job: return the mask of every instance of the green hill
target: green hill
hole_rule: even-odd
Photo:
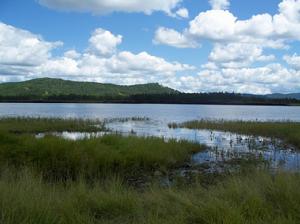
[[[244,105],[300,105],[300,100],[294,99],[275,99],[263,96],[247,94],[223,93],[183,93],[156,83],[126,86],[121,85],[94,83],[96,82],[83,82],[69,81],[60,79],[42,78],[28,81],[5,83],[0,84],[0,102],[21,102],[44,103],[144,103],[167,104],[221,104]]]
[[[140,85],[125,86],[110,84],[104,84],[92,82],[83,82],[69,81],[60,79],[43,78],[27,81],[22,82],[18,82],[4,83],[0,84],[0,97],[37,96],[42,98],[47,97],[64,95],[65,96],[69,95],[84,96],[94,96],[98,97],[105,96],[125,96],[144,94],[167,94],[176,93],[177,91],[160,85],[157,83],[144,84]]]

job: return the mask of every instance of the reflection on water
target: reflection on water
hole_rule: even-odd
[[[62,138],[75,141],[78,140],[86,139],[100,137],[106,134],[108,134],[108,132],[97,132],[93,133],[77,132],[70,132],[64,131],[66,132],[53,132],[49,133],[49,135],[53,136],[62,137]],[[36,138],[44,138],[47,134],[48,133],[40,133],[36,135]]]
[[[128,133],[133,132],[140,136],[153,136],[162,137],[168,139],[180,139],[192,141],[209,146],[207,151],[196,153],[192,158],[192,163],[196,165],[207,163],[215,163],[227,161],[234,159],[243,158],[246,156],[250,155],[257,158],[262,158],[270,163],[271,168],[275,169],[294,170],[300,170],[300,153],[295,150],[292,146],[285,145],[282,141],[268,138],[241,135],[227,132],[203,130],[194,130],[182,128],[176,129],[170,129],[164,122],[160,122],[149,120],[150,121],[138,122],[114,122],[107,125],[111,130],[123,133]]]
[[[165,122],[149,120],[131,121],[133,120],[118,122],[117,120],[107,124],[107,126],[112,132],[124,135],[152,136],[161,137],[167,139],[187,140],[197,142],[209,146],[209,149],[203,152],[200,152],[192,156],[191,161],[191,165],[199,165],[208,164],[211,166],[215,164],[219,164],[230,161],[234,159],[240,159],[251,155],[251,158],[262,159],[269,162],[269,166],[273,169],[280,169],[292,171],[300,171],[300,153],[295,150],[292,146],[286,145],[281,141],[268,138],[241,135],[227,132],[203,130],[192,130],[183,128],[175,129],[170,129]],[[92,133],[68,132],[61,133],[53,133],[54,135],[73,140],[103,136],[106,132]],[[43,137],[43,134],[36,136],[39,137]]]

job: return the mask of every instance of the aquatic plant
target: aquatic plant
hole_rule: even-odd
[[[92,132],[103,131],[105,130],[104,123],[97,119],[92,119],[58,118],[31,117],[0,117],[0,131],[15,133],[30,133],[53,132],[73,131],[88,132]]]
[[[194,121],[190,121],[178,124],[179,123],[170,123],[169,126],[171,128],[177,128],[200,129],[216,130],[227,131],[241,134],[270,137],[273,138],[278,138],[283,140],[287,143],[295,146],[300,149],[300,122],[282,121],[283,122],[271,121],[264,122],[256,121],[239,121],[217,120],[196,120]]]
[[[8,133],[0,133],[0,167],[11,166],[20,168],[25,167],[33,167],[44,175],[45,177],[53,179],[75,179],[81,175],[89,178],[102,177],[114,173],[126,175],[131,175],[140,174],[144,172],[151,172],[157,170],[164,170],[182,163],[188,160],[193,153],[203,150],[205,147],[199,144],[183,141],[170,140],[166,142],[162,139],[153,137],[141,138],[133,136],[125,137],[118,135],[105,135],[102,137],[86,139],[75,141],[68,140],[50,135],[40,139],[35,138],[33,135],[16,135]]]

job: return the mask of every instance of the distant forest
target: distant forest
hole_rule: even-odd
[[[20,102],[53,103],[120,103],[129,103],[140,104],[144,103],[155,104],[208,104],[241,105],[300,105],[300,100],[292,99],[273,99],[251,95],[246,96],[242,94],[228,93],[195,93],[191,94],[185,93],[175,93],[173,94],[141,94],[125,96],[107,95],[102,96],[82,95],[77,95],[73,94],[67,95],[62,95],[40,96],[36,95],[14,96],[0,96],[0,102]]]
[[[245,105],[300,105],[300,100],[292,97],[297,95],[282,95],[256,95],[246,94],[224,93],[183,93],[156,83],[127,86],[109,84],[105,84],[89,82],[80,82],[58,79],[42,78],[22,82],[4,83],[0,84],[0,102],[29,102],[62,103],[132,103],[175,104],[222,104]]]

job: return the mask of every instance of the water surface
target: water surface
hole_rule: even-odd
[[[163,122],[179,122],[200,119],[218,119],[241,120],[285,120],[300,121],[300,107],[276,106],[241,106],[219,105],[174,105],[152,104],[63,104],[54,104],[44,103],[40,104],[30,103],[0,103],[0,116],[31,116],[54,117],[96,118],[102,119],[106,118],[133,117],[148,117],[152,120],[155,120]]]
[[[287,146],[278,140],[274,140],[266,138],[240,135],[232,133],[204,130],[191,130],[182,128],[176,129],[169,129],[167,124],[171,122],[180,122],[203,119],[251,120],[265,121],[270,120],[281,121],[283,120],[300,121],[300,107],[270,106],[251,106],[207,105],[170,105],[148,104],[34,104],[30,103],[26,104],[4,103],[0,105],[0,116],[20,116],[43,117],[60,117],[109,119],[116,118],[139,117],[149,117],[146,120],[121,122],[116,121],[108,123],[108,127],[113,131],[126,135],[131,134],[135,134],[141,136],[153,136],[162,137],[166,139],[183,139],[198,142],[206,145],[210,147],[207,151],[198,153],[191,158],[191,162],[197,165],[205,163],[215,164],[216,163],[222,163],[233,159],[242,158],[249,155],[269,161],[271,168],[289,170],[300,170],[300,165],[299,160],[300,154],[291,146]],[[102,135],[105,133],[72,133],[65,132],[61,133],[51,133],[62,137],[73,140]],[[42,134],[36,137],[44,137]]]

